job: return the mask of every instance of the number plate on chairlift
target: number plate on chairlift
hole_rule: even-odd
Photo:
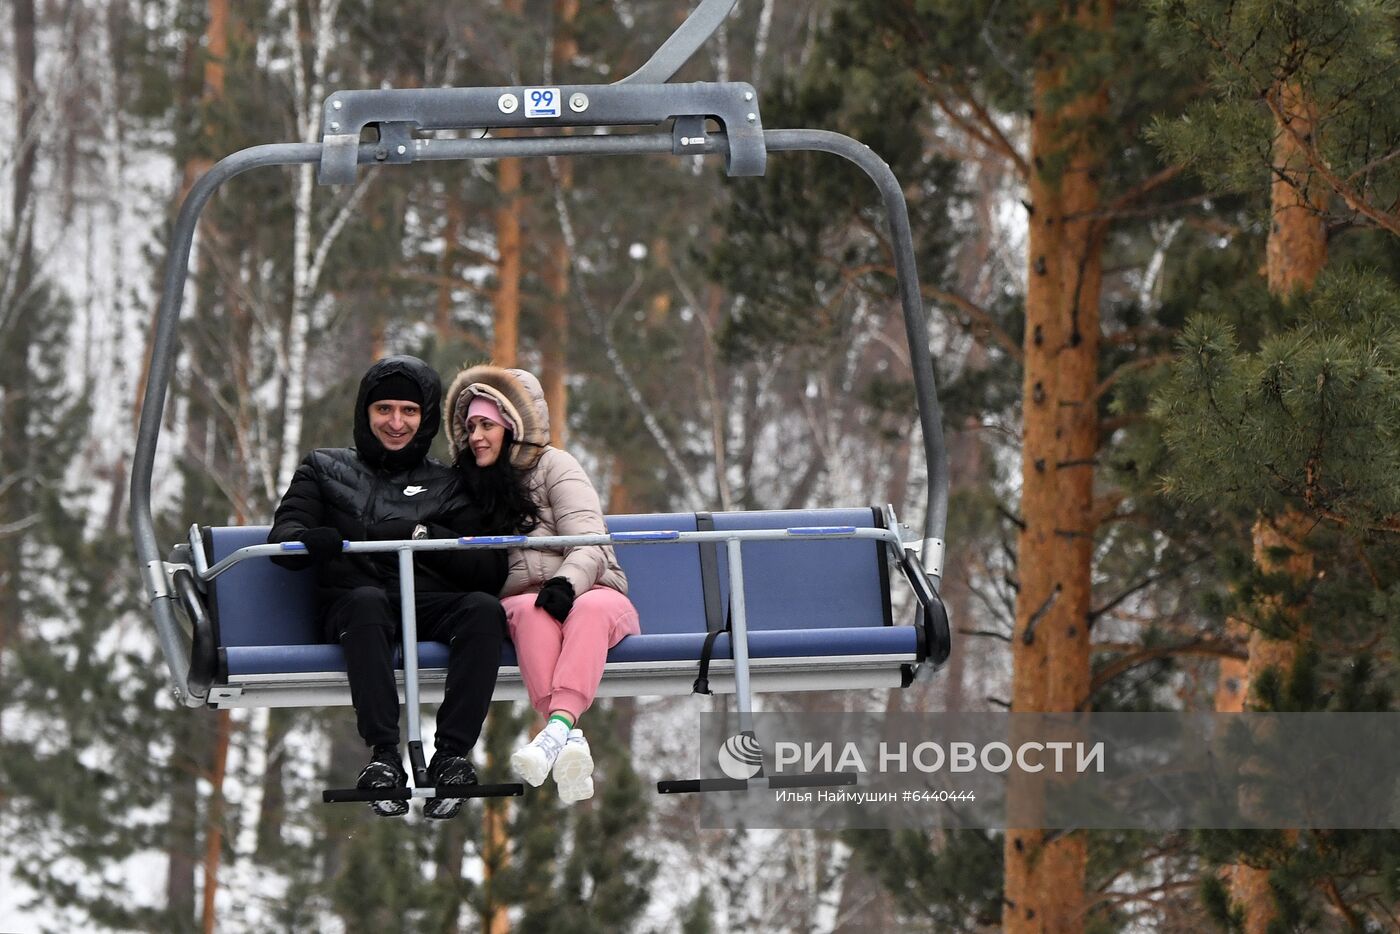
[[[525,114],[526,118],[542,118],[559,117],[561,112],[561,96],[558,88],[533,88],[524,90]]]

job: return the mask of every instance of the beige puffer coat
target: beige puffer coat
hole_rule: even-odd
[[[597,493],[578,461],[571,454],[549,445],[549,415],[542,388],[535,376],[524,370],[478,365],[464,370],[453,380],[444,404],[446,430],[454,458],[467,446],[466,411],[473,397],[481,394],[494,400],[518,428],[510,453],[511,463],[524,473],[526,487],[539,508],[541,522],[529,535],[534,536],[598,534],[607,532]],[[627,581],[611,546],[582,546],[569,549],[509,549],[509,574],[500,596],[538,591],[547,579],[558,576],[569,580],[577,596],[599,585],[627,593]]]

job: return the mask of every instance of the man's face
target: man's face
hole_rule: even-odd
[[[403,400],[382,400],[370,404],[368,408],[369,424],[372,433],[388,451],[398,451],[411,442],[419,427],[422,415],[421,408],[417,403]]]

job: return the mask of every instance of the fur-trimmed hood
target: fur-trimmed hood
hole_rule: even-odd
[[[519,427],[510,452],[510,463],[520,470],[529,470],[534,466],[550,443],[549,414],[541,384],[533,374],[521,369],[508,369],[485,364],[470,367],[459,373],[451,384],[443,408],[445,426],[454,461],[468,443],[466,427],[467,411],[473,398],[480,395],[490,398],[500,406],[504,414]]]

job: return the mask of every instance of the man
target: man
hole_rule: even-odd
[[[373,755],[357,780],[359,788],[406,787],[407,777],[399,751],[399,705],[393,667],[394,650],[401,642],[397,554],[343,554],[342,541],[452,538],[476,532],[478,520],[453,470],[426,455],[440,424],[441,381],[437,373],[423,361],[411,356],[391,356],[373,363],[361,381],[354,409],[354,448],[312,450],[298,468],[276,511],[268,542],[302,542],[307,553],[273,558],[285,567],[315,567],[319,602],[327,641],[342,645],[359,732]],[[508,572],[504,550],[421,552],[415,563],[416,615],[419,639],[443,641],[450,646],[444,699],[438,714],[436,748],[428,773],[433,784],[475,784],[477,780],[469,755],[479,735],[494,690],[506,620],[497,597]],[[461,799],[430,798],[424,810],[429,817],[450,819],[460,809]],[[407,801],[381,800],[370,805],[382,817],[407,813]]]

